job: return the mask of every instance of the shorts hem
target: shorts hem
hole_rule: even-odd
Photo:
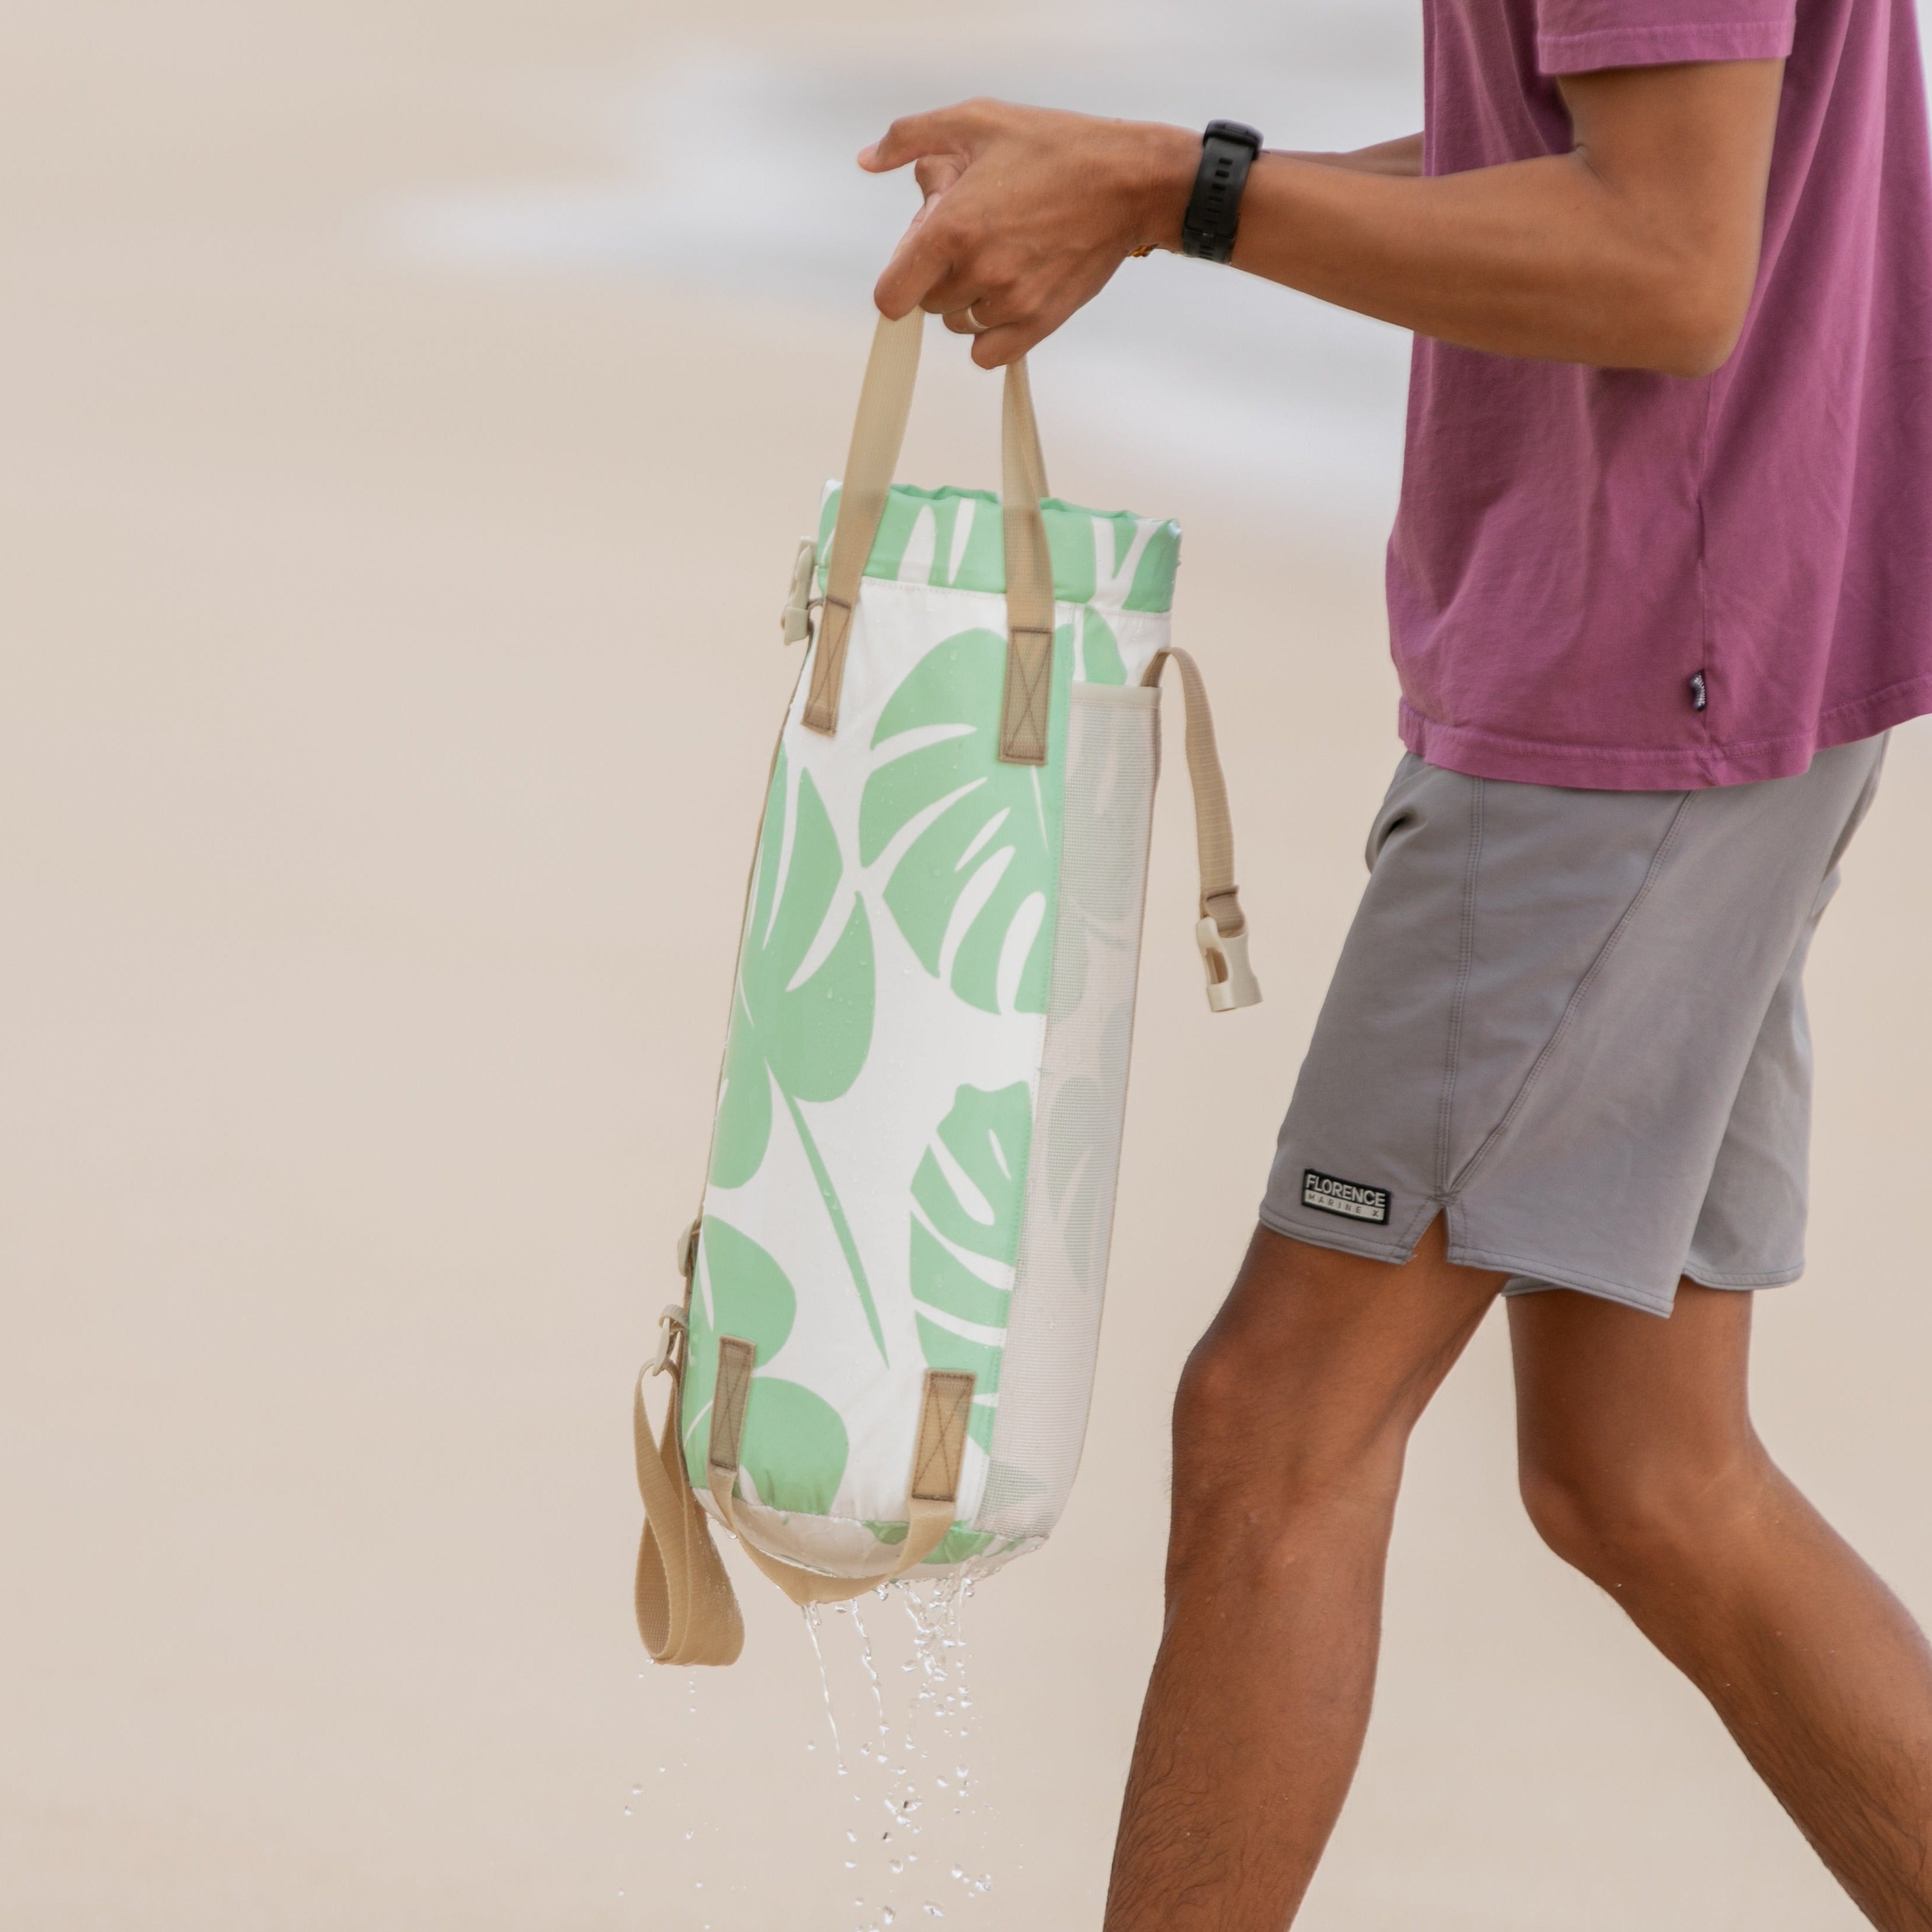
[[[1687,1268],[1683,1277],[1700,1286],[1712,1289],[1748,1290],[1790,1285],[1800,1279],[1804,1271],[1802,1261],[1791,1268],[1756,1274],[1721,1274],[1696,1273]]]
[[[1446,1258],[1453,1264],[1476,1267],[1512,1276],[1527,1277],[1552,1287],[1586,1293],[1667,1319],[1674,1307],[1676,1286],[1664,1293],[1592,1276],[1578,1271],[1509,1258],[1460,1244],[1451,1238],[1447,1245]],[[1288,1223],[1264,1208],[1257,1215],[1259,1223],[1279,1235],[1310,1245],[1399,1266],[1413,1258],[1414,1244],[1376,1244],[1340,1229],[1312,1228],[1298,1223]],[[1698,1282],[1700,1286],[1742,1288],[1779,1285],[1797,1279],[1796,1274]]]
[[[1503,1256],[1450,1241],[1447,1257],[1454,1264],[1502,1272],[1505,1276],[1527,1277],[1552,1287],[1585,1293],[1667,1319],[1674,1306],[1676,1285],[1661,1294],[1625,1282],[1611,1281],[1542,1262]]]
[[[1311,1245],[1398,1265],[1406,1263],[1413,1257],[1414,1245],[1377,1244],[1361,1237],[1352,1237],[1345,1229],[1312,1228],[1299,1223],[1288,1223],[1264,1207],[1257,1213],[1258,1223],[1279,1235]]]

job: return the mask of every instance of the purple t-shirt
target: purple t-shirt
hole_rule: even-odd
[[[1787,56],[1757,285],[1741,344],[1721,370],[1701,380],[1501,357],[1419,338],[1414,345],[1403,493],[1388,556],[1388,596],[1405,742],[1426,761],[1478,776],[1597,789],[1678,789],[1771,778],[1804,771],[1816,749],[1868,736],[1932,708],[1932,164],[1912,0],[1426,0],[1426,172],[1443,174],[1570,150],[1572,130],[1552,76],[1611,67]]]

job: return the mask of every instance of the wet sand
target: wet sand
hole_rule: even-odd
[[[533,280],[438,270],[385,247],[380,214],[399,196],[599,166],[569,128],[578,85],[668,58],[680,21],[609,5],[170,4],[163,16],[77,1],[0,25],[16,104],[0,124],[0,572],[8,666],[0,712],[0,1065],[1,1922],[58,1932],[494,1932],[543,1928],[844,1932],[840,1797],[824,1761],[819,1680],[797,1615],[740,1564],[751,1639],[745,1663],[698,1686],[645,1667],[629,1623],[628,1394],[699,1181],[742,878],[772,731],[794,671],[775,627],[794,543],[842,450],[868,328],[862,290],[846,316],[604,275]],[[1162,797],[1112,1304],[1085,1471],[1054,1543],[983,1587],[968,1619],[997,1902],[948,1916],[1022,1932],[1096,1924],[1112,1813],[1157,1618],[1168,1394],[1244,1244],[1279,1113],[1360,882],[1360,836],[1396,754],[1372,541],[1321,536],[1055,424],[1041,395],[1058,489],[1180,515],[1187,530],[1178,633],[1210,666],[1268,1004],[1210,1018],[1196,989],[1185,787]],[[1703,1708],[1594,1592],[1540,1552],[1514,1502],[1507,1359],[1492,1321],[1418,1436],[1394,1558],[1382,1695],[1360,1784],[1303,1922],[1318,1932],[1826,1931],[1858,1924]],[[1913,1606],[1932,1614],[1924,1372],[1932,1324],[1916,1214],[1932,1144],[1925,982],[1932,734],[1901,736],[1811,968],[1820,1071],[1810,1275],[1761,1298],[1758,1403],[1774,1448]],[[906,466],[920,480],[977,481],[991,469],[993,392],[953,357],[936,356]],[[706,30],[782,47],[780,10],[731,4]],[[877,28],[884,8],[815,9],[820,38]]]

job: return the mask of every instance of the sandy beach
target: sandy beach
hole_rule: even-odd
[[[1178,516],[1186,532],[1176,632],[1211,670],[1266,1005],[1213,1018],[1198,991],[1186,792],[1170,777],[1160,802],[1126,1151],[1099,1391],[1081,1484],[1052,1546],[984,1584],[965,1611],[974,1798],[955,1820],[935,1802],[903,1885],[847,1847],[868,1693],[849,1623],[825,1634],[849,1777],[834,1770],[819,1670],[798,1614],[733,1555],[750,1634],[742,1664],[699,1679],[648,1667],[632,1626],[628,1400],[700,1184],[743,874],[772,732],[796,668],[776,635],[793,548],[842,454],[870,328],[866,282],[835,278],[797,302],[758,274],[566,258],[532,269],[415,244],[425,206],[612,178],[610,104],[747,49],[770,68],[892,44],[940,70],[1038,59],[1040,22],[1017,5],[985,9],[969,32],[876,4],[621,8],[602,0],[70,4],[0,20],[12,105],[0,122],[0,1923],[40,1932],[858,1932],[879,1910],[1018,1932],[1097,1926],[1114,1810],[1158,1618],[1170,1392],[1246,1240],[1278,1119],[1361,879],[1361,837],[1397,754],[1372,518],[1387,463],[1327,522],[1293,475],[1252,488],[1124,434],[1042,364],[1039,404],[1059,494]],[[1860,1923],[1690,1690],[1534,1539],[1514,1497],[1508,1352],[1492,1318],[1419,1433],[1397,1532],[1381,1699],[1358,1787],[1302,1922],[1312,1932],[1849,1932]],[[1756,1401],[1773,1450],[1922,1617],[1932,1615],[1924,1492],[1932,1304],[1915,1215],[1932,1148],[1926,971],[1932,730],[1903,730],[1809,975],[1820,1068],[1810,1274],[1760,1298]],[[932,354],[902,473],[924,482],[992,480],[995,392],[949,344]],[[902,1614],[869,1614],[881,1660],[910,1656]],[[956,1858],[996,1880],[984,1898],[940,1875]]]

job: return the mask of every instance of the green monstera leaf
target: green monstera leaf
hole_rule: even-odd
[[[1098,611],[1087,607],[1078,612],[1074,644],[1078,653],[1076,674],[1085,682],[1123,686],[1126,681],[1125,667],[1114,632]]]
[[[760,1370],[782,1348],[796,1318],[796,1293],[778,1263],[761,1245],[714,1215],[706,1214],[702,1228],[704,1278],[710,1294],[694,1294],[682,1394],[684,1450],[692,1483],[701,1490],[708,1480],[706,1463],[719,1334],[734,1336],[754,1344]],[[828,1514],[844,1472],[849,1451],[848,1436],[838,1412],[812,1390],[788,1380],[758,1372],[754,1376],[740,1450],[740,1466],[762,1503],[781,1510]]]
[[[886,1353],[884,1334],[864,1268],[837,1192],[799,1103],[834,1100],[850,1089],[871,1048],[874,1006],[874,962],[870,926],[862,902],[855,895],[836,938],[826,946],[845,868],[829,815],[808,772],[793,787],[782,748],[775,767],[761,836],[734,999],[710,1172],[711,1184],[724,1189],[742,1186],[758,1171],[770,1145],[775,1090],[790,1114],[882,1359]]]
[[[930,1368],[972,1372],[977,1381],[969,1432],[985,1448],[990,1442],[1011,1291],[989,1285],[968,1257],[1010,1268],[1016,1262],[1032,1121],[1030,1090],[1023,1081],[994,1092],[962,1085],[916,1170],[912,1186],[910,1275],[922,1350]]]
[[[1051,918],[1058,802],[1038,766],[1000,763],[997,744],[1006,658],[1006,641],[990,630],[961,632],[928,652],[888,700],[872,740],[879,761],[862,791],[860,817],[860,861],[869,868],[885,857],[890,867],[884,901],[909,944],[926,970],[947,982],[963,1000],[988,1012],[1046,1011],[1052,944]]]

